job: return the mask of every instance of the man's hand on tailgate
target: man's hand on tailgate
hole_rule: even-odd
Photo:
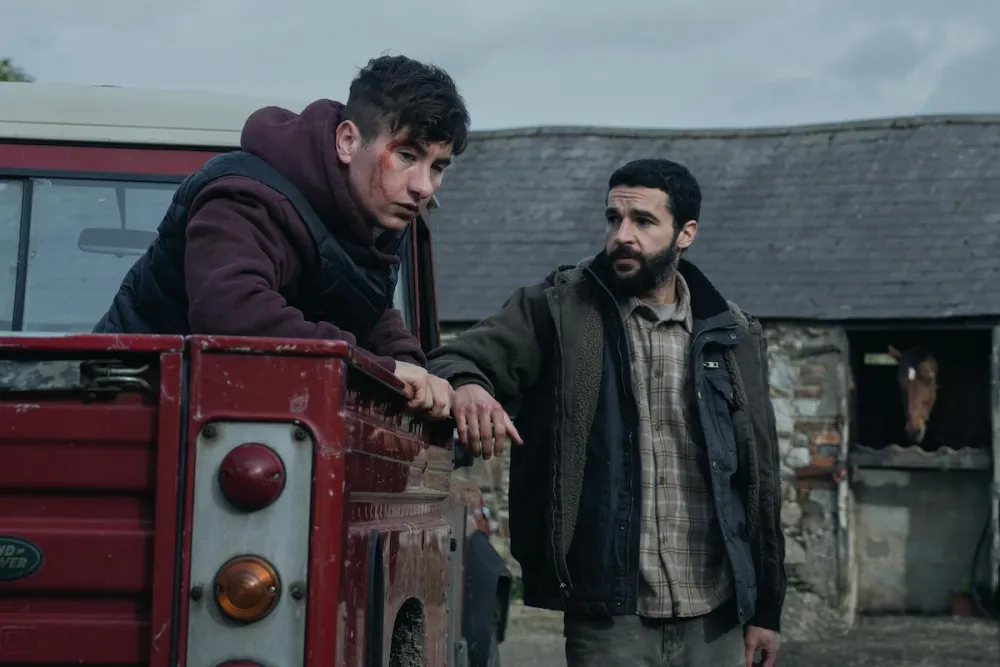
[[[453,413],[455,417],[460,441],[475,454],[487,459],[494,455],[502,454],[505,441],[508,436],[519,445],[524,443],[516,428],[503,408],[486,389],[477,384],[466,384],[455,391]]]

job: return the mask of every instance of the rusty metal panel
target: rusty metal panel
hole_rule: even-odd
[[[0,359],[0,391],[43,391],[74,390],[82,388],[84,384],[81,361],[49,360],[34,360],[30,361],[7,359]]]

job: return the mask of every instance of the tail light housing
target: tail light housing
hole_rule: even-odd
[[[315,439],[306,428],[293,422],[251,422],[219,420],[203,425],[194,445],[191,509],[189,596],[186,656],[202,665],[217,667],[251,667],[304,664],[312,488]]]

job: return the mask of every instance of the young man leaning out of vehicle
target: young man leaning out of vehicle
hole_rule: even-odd
[[[429,368],[456,386],[454,409],[460,438],[486,457],[506,433],[524,444],[512,450],[510,479],[510,529],[512,552],[521,564],[526,605],[564,611],[567,667],[733,667],[750,663],[759,650],[767,667],[774,666],[785,586],[784,541],[779,517],[781,500],[775,420],[769,398],[766,343],[759,323],[723,297],[705,275],[679,255],[695,241],[701,202],[701,191],[691,172],[672,161],[654,159],[631,162],[611,174],[604,208],[605,251],[577,266],[561,266],[540,283],[517,290],[500,310],[430,355]],[[514,425],[501,405],[515,402],[520,406]]]
[[[346,105],[325,99],[313,102],[299,114],[275,106],[252,113],[243,128],[240,153],[212,162],[182,183],[149,251],[133,266],[95,332],[238,335],[345,340],[364,349],[405,384],[412,407],[442,418],[450,413],[452,387],[424,370],[425,357],[416,338],[405,328],[400,312],[392,307],[402,234],[434,195],[451,160],[465,150],[470,116],[452,78],[442,70],[399,55],[372,59],[353,80]],[[260,159],[284,181],[284,195],[247,172],[251,166],[260,174]]]

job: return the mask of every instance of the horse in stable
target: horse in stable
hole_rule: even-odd
[[[938,361],[926,347],[920,345],[909,348],[902,352],[890,344],[887,351],[899,364],[896,378],[902,397],[906,417],[904,431],[909,444],[921,444],[926,436],[928,423],[937,398],[938,386]]]

